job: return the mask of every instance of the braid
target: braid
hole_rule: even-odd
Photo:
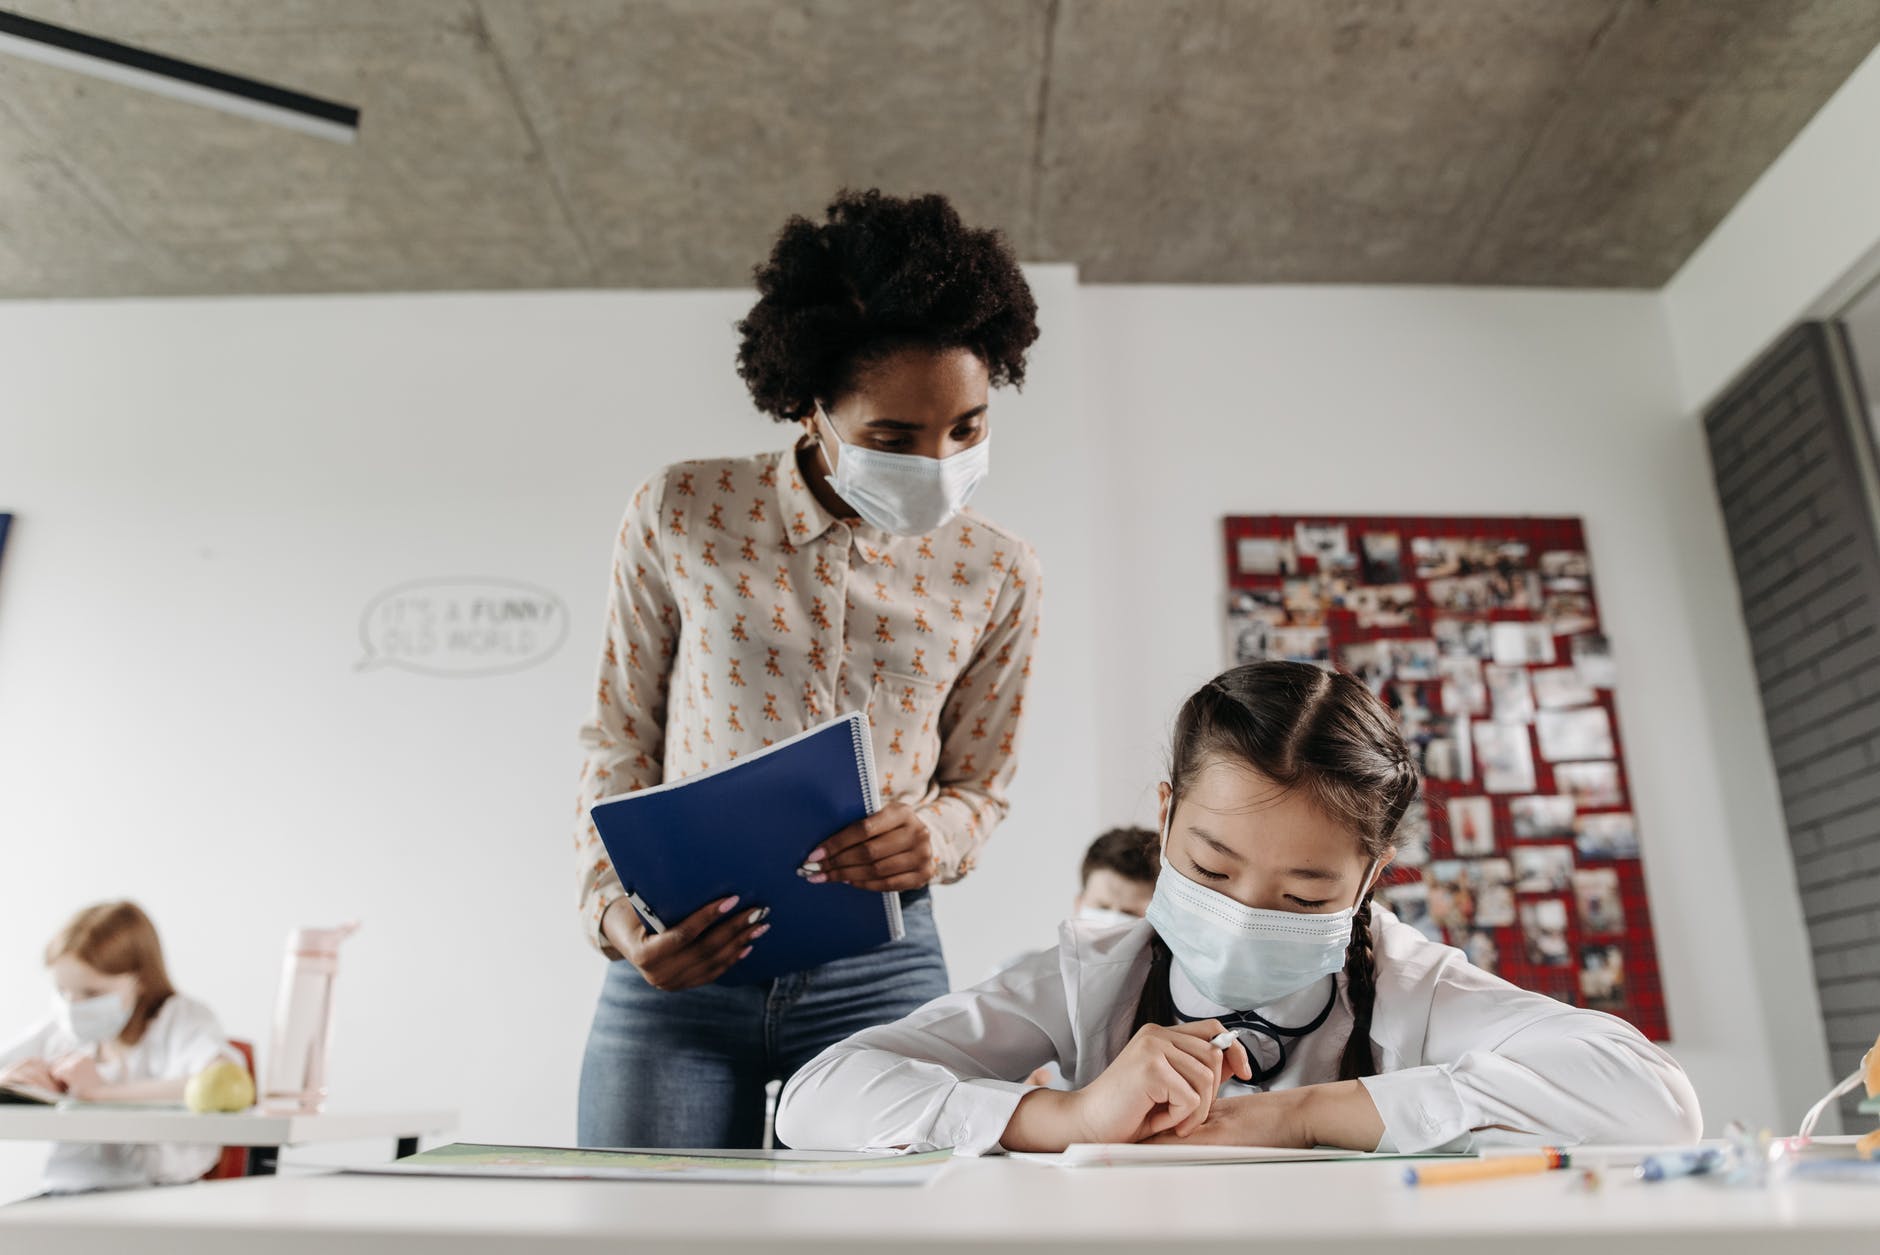
[[[1347,950],[1345,970],[1353,1020],[1350,1034],[1341,1057],[1339,1080],[1349,1080],[1374,1075],[1377,1071],[1370,1035],[1375,996],[1376,974],[1371,928],[1372,914],[1372,895],[1368,893],[1353,919],[1352,936]]]
[[[1151,966],[1137,1006],[1131,1027],[1132,1034],[1146,1025],[1170,1025],[1176,1020],[1170,985],[1170,971],[1173,953],[1158,935],[1152,940]]]

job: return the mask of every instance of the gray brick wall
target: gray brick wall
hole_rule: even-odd
[[[1714,474],[1732,551],[1784,809],[1835,1076],[1851,1072],[1880,1031],[1880,545],[1861,476],[1867,437],[1851,418],[1833,371],[1834,328],[1814,322],[1797,328],[1773,348],[1705,417]],[[1872,1117],[1858,1117],[1849,1127],[1867,1127]]]

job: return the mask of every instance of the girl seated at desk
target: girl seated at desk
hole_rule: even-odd
[[[1489,1144],[1684,1143],[1701,1135],[1698,1100],[1677,1062],[1620,1019],[1516,988],[1399,921],[1371,898],[1393,855],[1396,829],[1420,783],[1391,714],[1358,679],[1305,664],[1267,661],[1230,669],[1189,698],[1177,718],[1169,781],[1160,786],[1163,862],[1145,922],[1116,925],[1064,924],[1058,944],[974,988],[937,999],[899,1021],[860,1032],[826,1050],[790,1079],[777,1116],[779,1140],[801,1149],[955,1148],[965,1153],[1062,1150],[1067,1144],[1170,1140],[1411,1152]],[[1011,1080],[1055,1060],[1075,1088],[1063,1093]]]
[[[20,1084],[57,1091],[79,1101],[181,1103],[188,1080],[219,1057],[236,1058],[209,1008],[172,989],[157,932],[143,910],[128,901],[90,906],[73,917],[48,944],[44,959],[55,986],[52,1017],[0,1049],[0,1084]],[[123,1145],[62,1143],[55,1146],[45,1170],[45,1190],[52,1193],[183,1183],[199,1179],[214,1166],[222,1148],[204,1144]]]

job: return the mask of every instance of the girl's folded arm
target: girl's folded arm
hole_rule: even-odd
[[[51,1021],[46,1021],[0,1046],[0,1071],[23,1061],[31,1059],[44,1059],[53,1027]]]
[[[183,1101],[190,1078],[184,1076],[169,1078],[107,1084],[97,1090],[93,1100],[107,1101],[164,1103]]]
[[[880,1150],[953,1148],[972,1155],[995,1150],[1019,1100],[1034,1087],[1021,1079],[1053,1059],[1068,1067],[1071,1033],[1055,949],[1024,960],[981,986],[937,999],[899,1021],[865,1030],[827,1049],[794,1075],[783,1091],[777,1114],[778,1140],[796,1149]]]
[[[1605,1013],[1573,1008],[1466,968],[1440,981],[1431,1009],[1423,1065],[1363,1080],[1386,1125],[1380,1149],[1421,1150],[1463,1141],[1571,1145],[1591,1143],[1681,1144],[1701,1137],[1702,1121],[1695,1092],[1677,1062],[1630,1025]]]

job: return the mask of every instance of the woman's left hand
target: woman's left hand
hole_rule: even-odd
[[[809,854],[805,861],[811,883],[836,882],[875,892],[896,892],[920,888],[930,883],[938,871],[929,828],[910,804],[894,801],[873,815],[841,831]]]
[[[76,1053],[65,1057],[51,1064],[51,1073],[72,1097],[81,1101],[90,1101],[106,1088],[106,1083],[99,1073],[91,1056],[83,1053]]]

